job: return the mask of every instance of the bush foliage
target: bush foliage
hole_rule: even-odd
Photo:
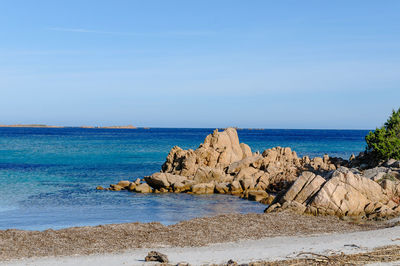
[[[400,160],[400,107],[397,111],[393,110],[392,114],[386,122],[381,128],[377,128],[373,133],[372,131],[365,137],[367,144],[367,152],[374,156],[378,160],[384,160],[393,159]]]

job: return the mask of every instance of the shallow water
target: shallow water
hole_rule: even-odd
[[[182,194],[146,195],[124,192],[98,191],[94,188],[98,185],[106,186],[124,179],[133,179],[159,171],[170,149],[175,145],[185,148],[195,149],[213,129],[126,129],[34,128],[0,128],[0,208],[0,229],[14,228],[35,230],[110,223],[158,221],[165,224],[170,224],[190,218],[226,213],[262,212],[266,206],[255,202],[251,202],[227,195],[216,195],[198,196]],[[332,156],[349,157],[352,153],[356,154],[365,149],[364,136],[369,132],[364,130],[238,130],[240,141],[249,144],[253,151],[279,146],[291,146],[299,155],[320,156],[326,153]]]

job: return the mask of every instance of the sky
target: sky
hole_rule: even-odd
[[[0,124],[28,124],[35,123],[72,126],[89,125],[127,125],[159,127],[225,127],[359,129],[372,129],[383,124],[393,109],[400,108],[400,1],[333,1],[201,0],[91,1],[1,0],[0,5]]]

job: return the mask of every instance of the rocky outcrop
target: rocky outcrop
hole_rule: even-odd
[[[342,167],[324,177],[311,172],[303,172],[302,174],[285,193],[278,196],[266,210],[266,212],[280,211],[285,209],[289,209],[299,213],[305,213],[315,215],[335,215],[341,217],[349,216],[354,217],[377,218],[389,218],[400,214],[400,206],[397,197],[400,190],[399,182],[390,181],[380,184],[371,179],[359,174],[359,171]]]
[[[204,167],[208,167],[222,170],[230,164],[241,160],[252,155],[251,149],[247,144],[239,143],[239,139],[236,130],[232,128],[229,128],[220,133],[217,128],[213,133],[207,136],[204,142],[195,150],[183,150],[177,146],[173,147],[169,153],[165,162],[162,167],[162,172],[167,173],[184,176],[194,176],[199,168]]]
[[[273,197],[269,194],[278,192],[288,188],[304,170],[310,170],[318,173],[333,170],[340,166],[343,161],[337,158],[330,158],[326,154],[323,158],[317,157],[311,159],[307,157],[299,158],[296,153],[289,148],[277,147],[265,150],[262,154],[252,152],[249,146],[240,142],[236,130],[231,127],[222,132],[216,130],[205,138],[204,142],[195,150],[184,150],[176,146],[171,149],[163,166],[161,172],[145,177],[145,181],[157,192],[167,192],[203,194],[217,193],[237,195],[241,197],[266,203],[270,203]]]
[[[288,188],[305,169],[317,173],[323,173],[335,169],[345,162],[338,158],[330,158],[326,154],[323,158],[317,157],[311,159],[307,157],[299,158],[296,153],[289,148],[277,147],[265,150],[262,154],[258,153],[253,153],[248,145],[240,143],[236,130],[229,128],[221,132],[216,130],[205,138],[204,142],[195,150],[184,150],[176,146],[171,149],[160,172],[144,177],[144,181],[151,187],[152,192],[159,193],[167,192],[182,193],[205,194],[215,193],[236,195],[243,198],[262,202],[268,205],[273,199],[272,194],[279,192]],[[148,188],[144,189],[140,182],[132,184],[128,181],[122,181],[115,185],[111,185],[109,190],[126,190],[138,192],[149,192]]]
[[[250,147],[240,142],[236,130],[229,128],[221,132],[216,130],[205,138],[204,142],[195,150],[184,150],[176,146],[171,149],[160,171],[135,182],[121,181],[117,184],[112,184],[108,190],[120,191],[125,190],[142,193],[177,193],[210,194],[214,193],[235,195],[245,199],[257,201],[269,205],[265,212],[273,212],[288,209],[301,213],[316,215],[335,215],[341,217],[387,218],[400,214],[400,161],[391,160],[375,168],[365,169],[361,166],[356,168],[345,168],[356,164],[360,157],[352,156],[349,161],[338,158],[331,158],[327,155],[310,159],[307,155],[301,158],[289,148],[276,147],[260,153],[252,153]]]
[[[100,186],[97,187],[98,190],[107,190],[116,191],[127,190],[132,192],[143,193],[149,193],[153,192],[153,189],[146,183],[142,183],[140,179],[139,178],[132,182],[125,180],[121,181],[116,184],[111,184],[110,187],[105,189]]]

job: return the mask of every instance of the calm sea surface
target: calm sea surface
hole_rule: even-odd
[[[175,145],[182,147],[195,149],[213,129],[129,129],[33,128],[0,128],[0,229],[16,228],[34,230],[55,229],[72,226],[95,225],[109,223],[138,222],[158,221],[165,224],[169,224],[196,217],[227,213],[263,212],[265,205],[240,199],[232,196],[220,195],[196,196],[183,194],[146,195],[124,192],[98,191],[94,188],[98,185],[106,186],[124,179],[133,179],[159,171],[170,149]],[[325,153],[347,159],[352,153],[356,154],[365,149],[364,136],[369,132],[364,130],[277,130],[238,130],[240,141],[249,144],[253,151],[259,151],[276,146],[291,147],[300,155],[321,156]]]

